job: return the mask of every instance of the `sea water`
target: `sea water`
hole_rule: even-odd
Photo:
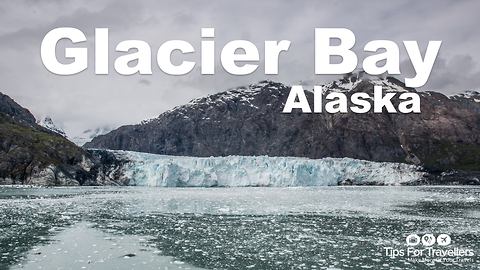
[[[281,187],[188,188],[132,187],[25,188],[0,188],[0,269],[475,269],[479,266],[480,240],[480,187],[453,187],[351,186],[347,187]]]

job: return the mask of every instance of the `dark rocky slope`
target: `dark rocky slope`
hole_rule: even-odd
[[[121,160],[113,160],[108,157],[108,153],[95,152],[94,154],[87,152],[62,136],[35,123],[35,117],[26,109],[20,106],[7,96],[0,92],[0,184],[13,184],[54,186],[59,185],[86,185],[113,184],[110,175],[118,166]]]
[[[265,81],[260,83],[219,93],[196,99],[185,105],[177,107],[139,125],[123,126],[107,134],[95,138],[84,146],[88,148],[118,149],[169,155],[196,156],[200,157],[211,156],[246,155],[290,156],[314,158],[335,157],[347,157],[373,161],[403,162],[430,165],[433,171],[443,168],[475,171],[480,169],[480,118],[475,101],[465,100],[469,97],[450,98],[440,93],[432,92],[419,92],[422,112],[405,114],[376,113],[357,114],[352,112],[331,114],[302,113],[300,109],[294,109],[291,114],[281,113],[290,91],[290,87],[277,82]],[[331,92],[344,92],[349,98],[355,92],[364,92],[373,97],[373,84],[383,85],[384,93],[389,92],[397,93],[393,100],[396,109],[399,102],[398,97],[401,92],[417,92],[394,78],[360,81],[354,75],[324,86],[324,105],[326,95]],[[313,93],[306,91],[307,97],[313,110]]]

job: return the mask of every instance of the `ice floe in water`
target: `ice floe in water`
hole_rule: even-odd
[[[253,186],[291,187],[298,186],[331,186],[343,181],[347,181],[353,184],[364,184],[369,183],[393,185],[419,180],[423,174],[416,165],[382,162],[371,162],[348,158],[335,158],[313,159],[289,157],[245,156],[211,157],[207,158],[170,156],[124,151],[115,151],[116,155],[124,156],[133,161],[125,166],[125,176],[130,180],[130,185],[147,186],[174,187],[211,187],[220,186],[224,187]]]

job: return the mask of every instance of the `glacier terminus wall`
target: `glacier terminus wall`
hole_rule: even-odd
[[[141,186],[176,187],[228,187],[251,186],[286,187],[307,186],[333,186],[343,183],[354,184],[399,185],[419,180],[424,174],[417,165],[383,162],[375,162],[365,161],[348,158],[333,158],[313,159],[289,157],[245,156],[211,157],[203,158],[159,155],[127,151],[112,151],[119,158],[131,160],[124,166],[124,183]]]

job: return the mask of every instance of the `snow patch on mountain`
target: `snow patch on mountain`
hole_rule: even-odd
[[[177,106],[170,110],[168,110],[158,117],[143,120],[138,124],[145,125],[156,122],[164,115],[168,114],[177,113],[183,116],[183,118],[189,118],[188,111],[196,108],[200,105],[205,106],[216,106],[219,104],[224,104],[230,101],[253,108],[258,110],[260,108],[252,103],[261,92],[261,91],[268,90],[279,89],[279,87],[289,87],[287,85],[269,80],[264,80],[257,83],[251,84],[248,86],[244,86],[233,88],[223,92],[212,94],[196,98],[185,104]],[[269,86],[266,89],[265,86]]]
[[[480,99],[480,92],[476,91],[464,91],[466,92],[450,95],[449,98],[453,99],[458,98],[473,99],[476,103],[480,102],[479,97]]]
[[[37,124],[50,130],[57,133],[66,138],[67,138],[67,136],[65,132],[61,127],[57,126],[49,116],[46,116],[43,120],[39,121],[37,121]]]

